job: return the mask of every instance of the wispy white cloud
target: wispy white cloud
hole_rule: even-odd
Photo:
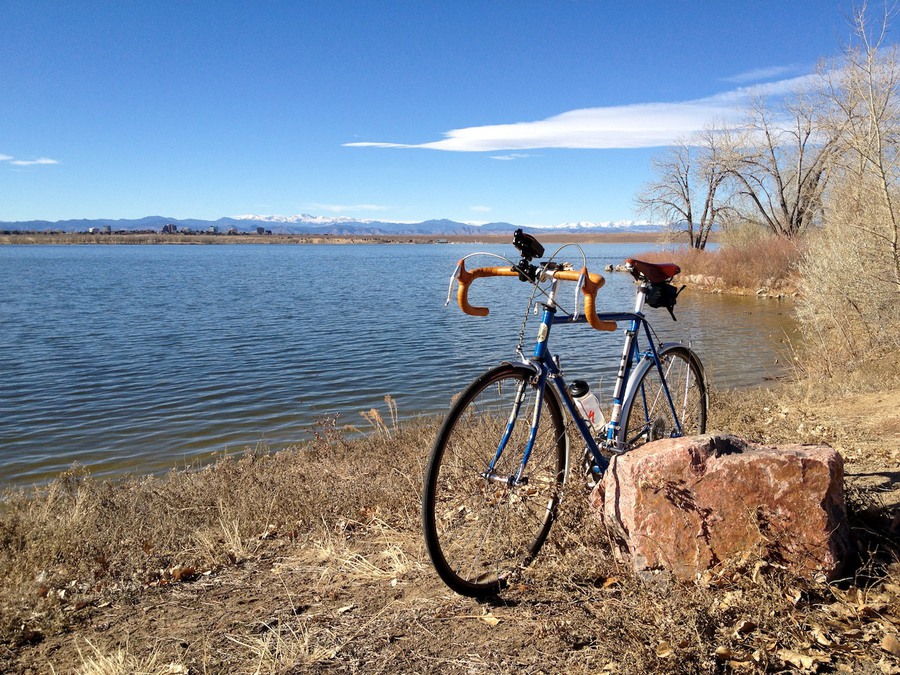
[[[509,161],[526,158],[534,156],[533,154],[525,153],[512,153],[504,155],[495,155],[491,156],[491,159],[506,161]]]
[[[373,142],[355,142],[343,144],[352,147],[415,148],[462,152],[482,152],[513,151],[544,148],[599,149],[641,148],[665,146],[701,130],[711,122],[739,119],[748,101],[757,96],[779,96],[809,88],[816,76],[806,75],[797,77],[739,88],[712,96],[689,101],[662,103],[656,102],[572,110],[543,120],[463,128],[445,132],[442,139],[423,143]],[[524,155],[516,153],[493,157],[497,159],[516,159]]]
[[[11,156],[3,154],[0,154],[0,161],[5,161],[15,159]]]
[[[774,66],[755,69],[736,74],[728,77],[722,78],[723,81],[738,84],[743,84],[753,82],[759,82],[776,78],[783,78],[788,75],[794,73],[801,72],[804,68],[798,64],[789,64],[791,65]]]
[[[58,160],[43,157],[33,160],[18,160],[4,155],[0,157],[1,158],[9,162],[11,165],[20,166],[49,165],[55,165],[59,163]]]
[[[774,81],[766,83],[759,83],[719,94],[712,98],[724,101],[733,101],[739,110],[748,101],[755,97],[771,97],[776,98],[795,93],[801,93],[813,90],[820,81],[820,75],[813,73]]]

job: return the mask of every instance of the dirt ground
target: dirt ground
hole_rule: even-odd
[[[900,391],[823,398],[810,395],[762,400],[761,415],[743,416],[740,399],[713,416],[713,427],[733,429],[761,441],[829,442],[844,456],[848,499],[855,505],[857,529],[876,523],[864,537],[872,563],[864,560],[854,578],[838,584],[802,584],[759,566],[723,580],[656,589],[643,588],[605,549],[593,547],[599,536],[586,515],[584,494],[567,494],[565,513],[531,572],[497,602],[481,603],[454,595],[435,577],[415,522],[398,526],[383,515],[345,520],[324,540],[300,542],[263,532],[258,552],[223,568],[170,570],[137,593],[69,605],[67,626],[53,634],[23,631],[19,644],[0,646],[0,669],[17,673],[285,673],[326,672],[369,673],[452,673],[827,672],[900,673],[900,568],[895,555],[900,533]]]

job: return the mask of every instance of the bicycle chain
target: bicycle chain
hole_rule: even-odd
[[[522,350],[524,343],[525,332],[530,312],[531,312],[534,295],[534,291],[525,311],[521,328],[519,333],[517,346],[516,348],[516,352],[520,357],[525,358]]]

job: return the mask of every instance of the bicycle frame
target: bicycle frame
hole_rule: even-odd
[[[535,370],[535,375],[538,379],[537,394],[529,437],[517,475],[505,477],[496,475],[493,470],[512,434],[520,409],[523,394],[520,390],[496,453],[483,477],[489,480],[517,485],[521,484],[538,429],[540,412],[548,379],[552,381],[558,394],[591,454],[600,474],[605,473],[610,461],[601,453],[601,447],[609,452],[622,453],[627,449],[623,439],[619,438],[621,429],[620,415],[627,391],[629,377],[643,359],[650,359],[659,373],[666,399],[676,424],[677,432],[681,435],[681,421],[674,405],[651,328],[642,311],[646,297],[646,289],[643,284],[638,291],[633,312],[616,312],[598,313],[599,318],[606,321],[625,322],[629,324],[617,374],[613,396],[613,407],[605,439],[600,445],[596,442],[587,423],[583,420],[569,391],[561,371],[558,358],[551,353],[548,345],[550,330],[554,324],[586,323],[586,317],[557,316],[555,297],[559,281],[555,280],[548,295],[547,301],[542,303],[543,310],[536,343],[532,357],[523,361]],[[638,339],[642,327],[649,347],[641,351]]]
[[[517,230],[512,241],[523,257],[518,263],[491,253],[470,254],[498,257],[508,265],[464,268],[468,255],[459,261],[448,288],[448,305],[456,281],[456,302],[466,315],[487,317],[490,307],[471,304],[468,293],[474,280],[487,277],[514,277],[533,286],[515,351],[519,358],[503,362],[471,382],[453,404],[436,437],[425,473],[422,510],[426,548],[439,576],[457,593],[474,597],[496,595],[534,559],[545,542],[566,489],[573,443],[577,452],[574,463],[590,472],[580,488],[594,488],[617,454],[659,439],[706,431],[707,397],[701,362],[688,345],[660,342],[643,313],[644,305],[673,309],[679,290],[670,282],[681,271],[677,265],[626,259],[626,268],[640,281],[632,311],[598,313],[597,295],[605,280],[601,275],[589,272],[583,250],[580,271],[570,262],[555,262],[560,249],[538,266],[531,260],[542,257],[543,247],[531,236]],[[611,420],[604,428],[591,399],[582,413],[581,383],[571,392],[564,379],[559,357],[550,350],[549,335],[556,324],[587,322],[593,330],[608,332],[624,327],[625,338],[614,389]],[[531,309],[541,316],[531,354],[524,342]],[[571,312],[557,298],[563,282],[575,282],[575,304]],[[575,428],[584,443],[578,443]]]

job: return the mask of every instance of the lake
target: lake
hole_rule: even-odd
[[[359,412],[376,408],[387,418],[386,394],[395,399],[401,419],[445,411],[453,394],[489,366],[514,357],[528,295],[527,286],[509,278],[475,281],[470,300],[492,308],[487,318],[465,316],[454,303],[444,308],[450,276],[459,257],[478,250],[514,255],[512,246],[466,244],[248,245],[223,246],[0,246],[0,466],[0,487],[41,483],[77,462],[99,475],[159,472],[264,443],[276,450],[311,437],[317,421],[337,415],[337,424],[372,429]],[[788,302],[686,292],[680,296],[674,324],[665,310],[646,310],[659,334],[689,341],[702,358],[713,387],[749,387],[780,373],[781,339],[793,329]],[[599,333],[582,324],[555,328],[551,342],[569,379],[584,378],[608,397],[622,343],[622,333]],[[598,296],[599,310],[630,310],[635,291],[629,275],[604,272],[607,283]],[[650,244],[595,244],[583,246],[592,272],[654,247]],[[580,253],[569,247],[561,257],[581,266]],[[531,315],[525,334],[533,341],[538,320]],[[483,258],[468,267],[500,263]]]

